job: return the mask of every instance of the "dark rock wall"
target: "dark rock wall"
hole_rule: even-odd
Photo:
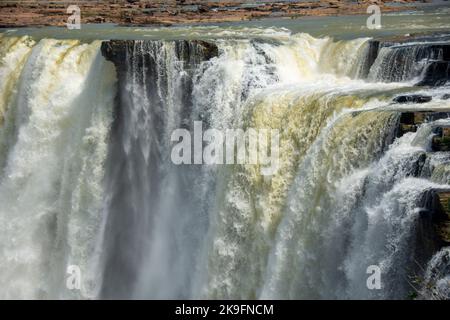
[[[445,84],[450,81],[450,41],[447,37],[443,37],[436,38],[432,36],[428,38],[423,38],[409,37],[383,40],[377,39],[369,41],[367,51],[358,76],[362,78],[367,78],[373,81],[392,82],[410,81],[416,79],[419,86],[440,86]]]
[[[139,268],[143,263],[143,255],[136,255],[135,252],[145,252],[146,243],[141,236],[149,233],[153,210],[160,205],[160,199],[164,199],[163,188],[158,183],[165,182],[168,151],[164,143],[169,143],[168,132],[172,132],[170,120],[179,120],[173,125],[183,127],[183,120],[191,113],[192,99],[193,76],[200,64],[218,54],[218,48],[213,44],[200,41],[126,41],[113,41],[103,42],[101,50],[105,58],[113,62],[117,69],[118,86],[111,141],[107,166],[106,183],[111,195],[108,222],[106,228],[107,246],[105,253],[107,262],[104,274],[105,279],[101,294],[104,298],[124,299],[129,297],[138,278]],[[178,182],[179,194],[181,198],[190,191],[188,180]]]

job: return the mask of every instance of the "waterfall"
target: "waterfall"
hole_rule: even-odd
[[[111,139],[116,142],[112,148],[108,173],[108,191],[107,202],[109,222],[106,235],[108,256],[103,293],[105,297],[128,297],[130,291],[135,298],[162,298],[187,297],[191,295],[192,275],[195,271],[201,238],[207,229],[207,211],[201,207],[207,205],[214,187],[212,180],[201,167],[181,168],[172,164],[170,158],[170,136],[173,129],[190,125],[191,91],[195,70],[200,67],[202,45],[194,43],[181,42],[136,42],[127,44],[125,60],[126,64],[119,91],[119,107]]]
[[[368,79],[372,81],[395,82],[403,82],[407,81],[421,85],[434,85],[447,83],[450,73],[449,63],[450,59],[449,50],[449,45],[440,43],[388,43],[372,43],[369,49],[369,53],[373,55],[373,51],[377,51],[376,58],[370,57],[373,63],[368,72]]]
[[[402,110],[391,102],[395,95],[428,92],[434,99],[422,108],[450,107],[441,97],[443,89],[418,89],[410,85],[425,79],[430,63],[449,59],[443,44],[378,42],[368,38],[337,40],[327,37],[315,38],[305,33],[289,35],[270,31],[270,35],[249,37],[242,35],[199,40],[116,40],[86,43],[76,40],[35,39],[30,37],[0,36],[0,73],[5,80],[0,85],[0,284],[0,298],[150,299],[406,299],[412,292],[422,299],[448,295],[447,243],[425,244],[420,236],[433,233],[427,224],[434,219],[436,192],[450,190],[450,159],[446,153],[433,150],[434,139],[443,135],[449,119],[431,119],[416,125],[414,132],[401,133]],[[208,165],[177,165],[171,161],[173,131],[180,128],[192,133],[199,120],[205,129],[277,130],[279,134],[279,167],[272,176],[263,176],[260,164]],[[383,286],[378,291],[367,288],[367,267],[379,267]],[[68,268],[75,266],[81,270],[81,290],[67,288]],[[422,286],[413,286],[411,276],[423,277]],[[427,291],[425,283],[432,283],[435,291]],[[260,34],[262,30],[245,30],[251,34]],[[415,105],[407,105],[409,112],[415,111]]]
[[[433,183],[415,178],[423,164],[424,145],[414,146],[414,135],[407,135],[395,141],[378,161],[377,156],[383,149],[383,135],[389,134],[394,122],[389,114],[374,116],[367,113],[358,115],[362,119],[352,121],[369,121],[362,132],[357,132],[349,123],[334,127],[335,137],[345,143],[347,152],[343,155],[333,148],[336,144],[327,144],[327,139],[333,139],[333,133],[327,133],[323,141],[318,140],[308,166],[314,166],[313,170],[306,167],[298,175],[291,192],[273,253],[269,271],[269,280],[262,292],[264,298],[284,297],[323,298],[341,299],[346,298],[404,298],[408,288],[404,288],[404,277],[408,270],[398,266],[409,266],[414,248],[412,241],[414,224],[419,214],[420,196],[426,189],[434,187]],[[371,291],[366,287],[366,269],[360,266],[369,266],[372,262],[381,266],[382,273],[387,275],[386,286],[381,292]],[[317,199],[307,207],[305,203],[308,198]],[[355,146],[355,142],[361,144],[363,148]]]
[[[13,92],[7,93],[8,86],[3,87],[2,96],[10,95],[1,133],[2,156],[0,186],[0,206],[1,232],[0,261],[1,298],[35,298],[66,297],[60,294],[65,286],[66,266],[76,264],[83,270],[84,276],[82,295],[97,296],[98,272],[96,258],[100,253],[97,245],[103,222],[101,211],[103,192],[102,179],[107,152],[108,134],[112,116],[115,76],[112,64],[106,63],[100,54],[98,41],[88,45],[73,41],[42,40],[29,52]],[[2,62],[2,71],[7,69],[9,60],[17,61],[19,69],[30,44],[26,39],[17,39],[16,45],[8,46]]]

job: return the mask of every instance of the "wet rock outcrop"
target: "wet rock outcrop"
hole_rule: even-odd
[[[450,34],[436,34],[432,35],[417,35],[370,40],[366,52],[365,60],[359,74],[360,77],[375,81],[389,82],[416,81],[416,85],[423,86],[440,86],[444,85],[450,81]]]
[[[119,130],[122,124],[121,120],[131,107],[133,99],[142,99],[154,110],[164,110],[168,103],[165,99],[176,99],[176,103],[183,107],[179,112],[181,116],[189,114],[192,107],[192,90],[195,73],[202,63],[218,55],[218,47],[213,43],[197,40],[174,40],[170,41],[156,40],[111,40],[102,42],[101,51],[103,56],[115,65],[118,79],[118,87],[116,99],[115,121],[113,125],[113,130]],[[130,83],[140,88],[143,97],[137,97],[135,92],[130,91]],[[177,85],[177,94],[174,98],[172,91],[173,85]]]
[[[435,134],[436,134],[433,138],[432,143],[432,147],[433,151],[444,151],[449,152],[450,150],[450,127],[442,127],[442,126],[434,129]]]
[[[436,61],[429,61],[425,67],[422,80],[417,84],[420,86],[441,86],[446,84],[450,79],[450,60],[444,61],[438,60]],[[450,50],[445,51],[450,53]]]
[[[417,262],[421,265],[425,265],[432,255],[439,251],[442,248],[450,245],[450,190],[431,189],[427,191],[422,195],[421,204],[422,209],[420,213],[416,231],[416,256]]]
[[[419,95],[402,95],[394,98],[393,101],[400,104],[409,103],[426,103],[431,101],[432,99],[432,97],[431,96]]]
[[[397,132],[397,136],[401,136],[408,132],[416,132],[418,126],[425,122],[438,120],[441,119],[445,119],[450,117],[450,112],[421,111],[406,111],[401,113],[399,121],[399,126]],[[433,142],[436,141],[435,147],[434,151],[440,151],[442,147],[440,142],[438,142],[437,138],[444,138],[446,144],[447,138],[447,133],[450,133],[447,129],[443,130],[442,126],[438,126],[433,129],[437,134]],[[445,136],[441,135],[445,133]]]
[[[140,50],[145,50],[146,44],[153,43],[157,44],[163,41],[129,40],[111,40],[109,41],[104,41],[101,47],[102,55],[108,60],[112,61],[116,66],[116,67],[120,73],[125,69],[127,58],[133,55],[133,51],[142,49]],[[176,58],[189,64],[195,64],[212,58],[218,55],[218,47],[213,43],[200,40],[172,40],[175,47]]]

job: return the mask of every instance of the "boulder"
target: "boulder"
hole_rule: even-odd
[[[426,103],[431,101],[432,99],[432,97],[431,96],[419,95],[413,94],[415,95],[404,95],[398,96],[393,99],[393,101],[400,104],[409,103]]]
[[[446,152],[450,151],[450,128],[448,127],[437,127],[433,129],[436,134],[437,135],[433,137],[432,143],[432,147],[433,151],[446,151]]]

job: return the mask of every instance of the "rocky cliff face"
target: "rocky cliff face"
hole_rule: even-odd
[[[446,35],[434,35],[424,36],[416,35],[400,37],[388,39],[375,39],[370,41],[368,47],[366,57],[360,72],[361,77],[376,81],[391,82],[414,81],[420,86],[438,86],[445,85],[450,79],[450,37],[447,33]]]
[[[103,0],[97,1],[75,0],[69,4],[78,5],[81,9],[81,15],[82,23],[111,23],[140,25],[168,25],[180,23],[238,21],[269,17],[293,17],[309,15],[317,16],[347,14],[365,14],[368,5],[376,3],[381,7],[384,12],[404,10],[404,6],[392,6],[392,2],[410,3],[419,2],[412,0],[391,1],[385,0],[361,0],[356,2],[347,0],[311,1],[292,1],[262,2],[257,0],[250,4],[245,1],[196,1],[192,0],[176,1],[144,0]],[[0,2],[0,27],[49,25],[64,26],[67,21],[68,15],[66,11],[69,3],[60,1],[32,1],[4,0]]]
[[[432,256],[444,248],[450,245],[450,190],[444,189],[431,189],[424,192],[420,201],[420,214],[416,223],[415,232],[412,236],[415,250],[414,255],[414,260],[416,263],[416,267],[409,271],[413,275],[421,275],[425,266]],[[416,165],[413,175],[417,177],[426,176],[433,176],[434,171],[438,169],[431,165],[432,159],[439,152],[441,157],[448,156],[450,149],[450,132],[449,128],[443,125],[436,125],[431,129],[434,135],[430,151],[423,154]],[[450,113],[446,112],[418,111],[413,111],[409,112],[402,112],[399,119],[398,136],[411,132],[416,132],[419,126],[425,123],[449,118]]]
[[[208,60],[218,55],[218,49],[216,45],[207,41],[195,40],[176,40],[174,41],[168,41],[174,45],[174,51],[176,55],[176,59],[190,65],[198,63],[202,61]],[[127,66],[127,61],[133,54],[133,52],[141,46],[151,43],[163,43],[163,41],[147,41],[125,40],[112,40],[103,42],[101,48],[102,53],[105,58],[113,62],[119,72],[123,71]],[[149,65],[153,62],[149,62]]]
[[[435,189],[427,191],[423,194],[422,203],[422,211],[417,222],[416,235],[416,241],[415,245],[416,249],[415,258],[418,265],[418,269],[416,272],[420,274],[423,271],[419,269],[424,266],[429,261],[432,256],[442,249],[450,245],[450,190]]]

